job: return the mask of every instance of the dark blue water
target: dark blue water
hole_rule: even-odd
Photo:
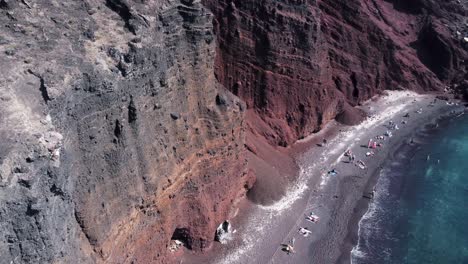
[[[356,264],[369,263],[407,263],[468,264],[468,116],[464,116],[446,123],[443,128],[420,136],[426,140],[414,151],[408,152],[408,147],[404,147],[392,158],[381,172],[376,188],[377,192],[374,201],[369,205],[369,210],[360,222],[358,246],[353,249],[352,256],[352,263]]]

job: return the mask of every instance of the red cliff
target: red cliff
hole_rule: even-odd
[[[246,101],[248,108],[255,113],[248,122],[254,133],[266,138],[271,144],[285,146],[320,129],[330,120],[336,118],[346,123],[352,123],[360,119],[359,114],[352,107],[384,90],[407,89],[419,91],[442,91],[446,85],[454,88],[466,84],[466,42],[464,49],[461,34],[466,33],[466,25],[462,24],[467,11],[455,1],[440,3],[433,1],[412,1],[356,0],[341,1],[331,0],[292,0],[270,1],[244,0],[205,0],[205,4],[211,9],[215,16],[214,25],[218,43],[215,68],[217,79],[228,89]]]
[[[466,7],[454,0],[441,3],[434,0],[189,0],[98,0],[24,1],[0,0],[0,49],[2,56],[0,63],[0,136],[0,255],[5,262],[38,263],[173,263],[175,258],[169,249],[172,239],[182,240],[188,249],[198,252],[207,251],[214,244],[215,228],[232,214],[238,200],[253,186],[255,171],[259,182],[252,188],[258,193],[288,182],[281,175],[294,173],[294,161],[281,150],[297,140],[319,130],[333,118],[350,125],[362,119],[362,113],[353,107],[386,89],[410,89],[420,91],[440,91],[447,89],[468,96],[467,69],[467,42]],[[273,200],[282,195],[279,191],[267,199]],[[279,170],[269,165],[285,163]]]

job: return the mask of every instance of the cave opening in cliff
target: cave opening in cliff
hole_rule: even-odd
[[[176,228],[174,232],[173,233],[171,240],[177,240],[183,243],[184,246],[189,249],[192,249],[192,237],[190,236],[190,232],[188,228]]]

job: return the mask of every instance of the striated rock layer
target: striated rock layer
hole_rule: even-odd
[[[172,237],[183,241],[186,247],[198,251],[208,249],[213,242],[216,227],[229,217],[233,205],[251,184],[245,170],[243,121],[245,105],[217,84],[213,74],[214,46],[211,14],[199,3],[191,1],[130,1],[118,0],[96,1],[29,1],[0,1],[1,23],[0,50],[2,54],[0,88],[1,111],[0,186],[0,263],[160,263],[171,262],[168,246]]]
[[[217,225],[230,217],[236,203],[254,183],[253,169],[264,170],[262,177],[292,172],[285,165],[278,174],[268,163],[293,164],[292,160],[277,149],[320,129],[333,118],[348,124],[358,122],[363,115],[352,107],[386,89],[442,90],[447,86],[468,97],[466,69],[466,10],[459,2],[358,0],[234,0],[73,0],[51,1],[25,0],[0,0],[0,122],[0,263],[173,263],[176,255],[169,252],[171,238],[182,240],[186,248],[199,252],[209,249],[213,242]],[[279,185],[276,180],[261,179],[254,189],[263,191]]]
[[[448,85],[453,88],[464,86],[466,92],[466,42],[463,50],[463,37],[466,33],[466,8],[458,1],[442,1],[420,0],[416,1],[380,0],[281,0],[277,1],[239,0],[203,0],[215,15],[215,31],[218,41],[216,61],[216,76],[225,87],[246,101],[247,105],[259,118],[249,119],[249,125],[258,135],[266,138],[271,144],[285,146],[320,129],[330,120],[336,117],[345,123],[353,123],[360,120],[358,112],[351,107],[387,89],[410,89],[420,91],[441,91]]]

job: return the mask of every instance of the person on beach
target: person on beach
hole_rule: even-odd
[[[282,251],[286,252],[288,255],[294,253],[295,253],[294,248],[294,246],[295,238],[292,238],[288,244],[281,244],[282,248]]]
[[[319,216],[318,216],[311,212],[310,215],[306,216],[306,220],[311,221],[309,222],[317,223],[319,220]]]
[[[316,144],[320,147],[325,147],[327,143],[327,141],[328,140],[324,139],[323,138],[322,143],[320,143]]]
[[[362,169],[366,169],[367,168],[365,164],[362,160],[360,160],[357,162],[357,166]]]
[[[306,227],[300,227],[299,229],[299,233],[303,235],[304,237],[308,237],[312,232]]]
[[[348,157],[348,163],[350,163],[354,162],[355,155],[353,153],[349,148],[345,153],[345,154],[343,155]]]
[[[349,148],[345,153],[344,155],[347,156],[351,156],[352,154],[352,152]]]

